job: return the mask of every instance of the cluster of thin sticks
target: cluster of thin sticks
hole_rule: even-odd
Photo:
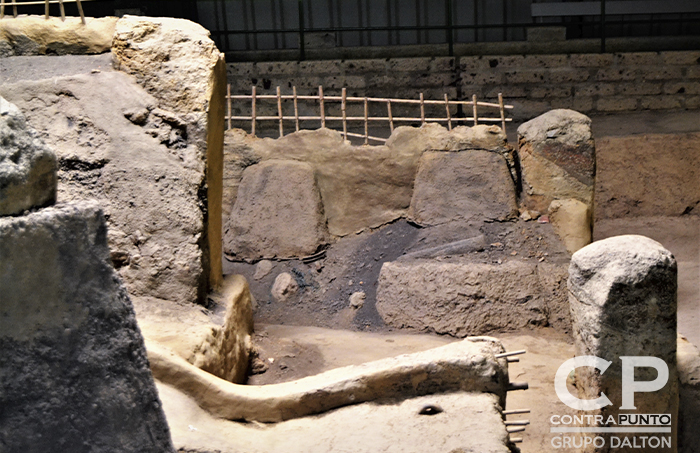
[[[64,3],[76,3],[81,20],[82,23],[85,24],[85,18],[82,6],[81,0],[34,0],[27,1],[17,0],[0,0],[0,19],[4,18],[6,6],[12,7],[13,17],[17,17],[18,13],[18,6],[41,5],[45,5],[45,15],[46,19],[49,19],[49,5],[57,3],[59,4],[61,19],[65,21],[65,10]],[[83,1],[91,1],[89,0],[82,0]]]
[[[471,101],[449,100],[447,93],[442,100],[425,100],[423,93],[419,93],[419,99],[396,99],[347,96],[347,90],[343,87],[341,96],[325,96],[323,90],[323,86],[319,86],[318,95],[298,95],[295,86],[291,95],[282,95],[280,87],[276,87],[276,95],[259,95],[253,85],[251,95],[231,95],[231,88],[228,84],[227,93],[227,104],[228,110],[227,123],[230,130],[232,121],[251,121],[251,135],[256,135],[256,121],[278,121],[280,137],[284,136],[284,121],[294,121],[296,131],[300,131],[300,121],[320,121],[321,127],[326,127],[328,122],[342,122],[343,134],[344,138],[353,137],[363,138],[366,145],[371,140],[385,143],[387,139],[369,135],[369,123],[374,122],[387,122],[392,133],[397,122],[415,122],[420,121],[421,125],[431,122],[444,122],[451,131],[453,124],[471,122],[476,126],[479,122],[490,123],[500,123],[504,131],[511,118],[506,118],[505,109],[513,109],[513,105],[504,105],[502,93],[498,94],[498,103],[480,102],[474,94]],[[405,104],[420,105],[420,117],[394,117],[392,113],[392,105]],[[274,116],[257,116],[257,100],[276,100],[278,115]],[[232,100],[251,100],[251,116],[232,116]],[[298,101],[314,101],[318,103],[319,116],[299,116]],[[426,105],[443,105],[446,113],[444,117],[426,117],[425,109]],[[369,115],[369,103],[381,103],[386,105],[387,116],[374,117]],[[347,116],[347,104],[354,102],[364,103],[364,116]],[[471,106],[472,117],[452,117],[450,106]],[[341,116],[327,116],[326,111],[326,102],[341,102]],[[478,107],[498,109],[500,114],[498,117],[478,116]],[[348,122],[364,122],[364,134],[348,132]],[[293,100],[294,116],[284,115],[282,105],[283,100]]]

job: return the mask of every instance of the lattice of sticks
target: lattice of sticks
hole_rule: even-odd
[[[11,7],[12,9],[13,17],[17,17],[18,13],[18,7],[22,6],[39,5],[45,5],[45,16],[48,20],[50,16],[49,11],[49,5],[58,3],[62,20],[65,20],[66,16],[64,3],[76,3],[81,21],[84,25],[86,22],[81,2],[90,1],[92,0],[32,0],[28,1],[20,0],[0,0],[0,19],[4,18],[5,14],[5,7]]]
[[[276,87],[276,95],[259,95],[253,85],[251,95],[231,95],[231,86],[228,84],[227,93],[228,114],[226,118],[229,130],[233,121],[251,121],[251,134],[255,135],[257,121],[274,121],[278,123],[280,137],[284,136],[284,121],[294,121],[295,131],[300,131],[300,122],[309,120],[320,121],[321,127],[327,127],[328,122],[342,123],[342,127],[344,138],[353,137],[364,138],[364,143],[368,144],[370,140],[386,143],[387,139],[369,135],[369,123],[386,122],[393,133],[395,123],[418,122],[422,125],[428,122],[444,122],[451,131],[454,124],[469,123],[476,125],[480,123],[500,123],[505,133],[506,123],[513,120],[506,117],[505,111],[514,107],[504,104],[502,93],[498,94],[498,103],[480,102],[475,94],[470,101],[449,100],[447,93],[442,100],[425,100],[423,93],[419,93],[419,99],[397,99],[347,96],[346,88],[342,88],[342,96],[325,96],[323,90],[323,86],[319,86],[318,95],[298,95],[295,86],[291,95],[282,95],[280,87]],[[395,117],[392,113],[392,106],[401,104],[418,105],[420,109],[420,117]],[[232,100],[251,100],[251,116],[232,116]],[[277,100],[277,116],[260,116],[256,114],[259,101]],[[318,103],[319,115],[299,115],[299,101],[314,101]],[[386,104],[387,116],[369,116],[369,103]],[[364,107],[364,116],[347,116],[347,108],[349,103],[362,103]],[[445,109],[445,116],[426,117],[426,109],[428,105],[442,105]],[[456,117],[451,114],[450,106],[471,107],[471,117]],[[341,116],[327,116],[326,102],[341,102]],[[364,134],[348,132],[349,122],[362,122],[364,126]],[[293,100],[294,116],[284,115],[282,105],[283,100]],[[499,116],[479,116],[478,107],[490,109],[498,109]]]

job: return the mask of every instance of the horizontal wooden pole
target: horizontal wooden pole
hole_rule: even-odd
[[[255,116],[256,121],[286,120],[317,121],[321,120],[321,116],[299,116],[298,118],[294,116]],[[405,117],[392,117],[393,121],[402,121],[406,122],[417,121],[421,121],[421,118]],[[451,120],[455,122],[473,122],[473,118],[469,117],[461,118],[452,117]],[[235,116],[231,117],[226,117],[226,119],[235,120],[252,120],[252,116]],[[380,121],[389,122],[389,117],[368,117],[367,121]],[[477,120],[487,122],[500,122],[502,118],[485,118],[479,117]],[[448,121],[448,118],[425,118],[425,122]],[[326,116],[325,121],[343,121],[343,117]],[[365,121],[365,117],[346,117],[345,121]],[[510,118],[506,118],[507,123],[513,120]]]
[[[5,0],[5,6],[14,6],[37,5],[45,5],[47,1],[43,0],[27,1],[17,0],[13,3],[11,3],[11,0]],[[63,3],[76,3],[78,0],[62,0]],[[61,0],[49,0],[49,4],[58,4]],[[92,1],[94,0],[82,0],[81,2]]]
[[[349,136],[361,138],[368,138],[368,139],[382,142],[386,142],[387,140],[388,139],[370,136],[365,136],[364,134],[354,133],[348,132],[347,135]]]
[[[421,100],[403,99],[377,98],[367,98],[368,102],[375,102],[384,103],[389,102],[401,104],[420,104]],[[302,100],[320,100],[319,96],[307,95],[298,95],[295,99]],[[438,105],[445,106],[445,100],[424,100],[423,104]],[[448,105],[473,105],[473,101],[462,101],[450,100]],[[477,102],[477,106],[490,107],[500,109],[500,105],[495,103],[481,102]],[[233,95],[229,98],[238,100],[252,99],[252,95]],[[324,101],[337,101],[342,102],[342,96],[324,96]],[[262,99],[277,100],[277,95],[257,95],[255,99]],[[364,102],[365,98],[361,97],[347,97],[345,101]],[[294,99],[294,95],[281,95],[280,98],[284,100],[290,100]],[[504,105],[503,107],[507,109],[514,109],[513,105]]]

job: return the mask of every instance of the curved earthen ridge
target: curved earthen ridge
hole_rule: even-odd
[[[507,360],[495,356],[505,351],[499,340],[488,337],[471,337],[462,341],[426,351],[384,359],[359,365],[339,368],[291,382],[261,386],[236,385],[198,369],[159,343],[147,342],[148,355],[154,377],[164,383],[174,386],[194,399],[200,406],[216,416],[228,419],[267,422],[278,422],[323,412],[347,405],[382,399],[404,398],[451,391],[466,391],[492,393],[498,396],[501,407],[504,408],[508,382]]]

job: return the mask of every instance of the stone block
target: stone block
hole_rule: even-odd
[[[642,81],[641,82],[627,83],[622,83],[618,84],[617,89],[617,94],[624,96],[651,95],[657,95],[662,93],[662,87],[660,83],[653,83]]]
[[[700,64],[700,51],[666,51],[660,53],[662,59],[663,65],[671,65],[694,66]]]
[[[640,78],[643,80],[664,80],[683,79],[683,68],[679,67],[669,66],[660,66],[662,67],[657,67],[640,69],[638,73]]]
[[[687,68],[685,73],[687,78],[691,79],[695,79],[700,78],[700,66],[695,66]]]
[[[596,103],[596,110],[603,112],[615,112],[635,110],[637,109],[638,101],[636,97],[615,96],[610,97],[603,97],[598,99]]]
[[[237,259],[253,261],[264,258],[286,258],[301,257],[315,253],[319,247],[329,241],[323,207],[313,168],[310,164],[295,161],[271,160],[248,167],[243,173],[235,204],[225,228],[225,242],[224,246],[226,253]]]
[[[464,56],[459,58],[459,64],[458,66],[460,71],[476,71],[485,70],[491,67],[495,67],[490,65],[489,59],[479,56]],[[494,64],[498,61],[493,57],[490,58],[493,60]]]
[[[698,444],[700,437],[697,428],[700,418],[700,352],[696,346],[691,343],[684,337],[679,335],[677,343],[677,362],[680,385],[678,444],[678,453],[694,453],[698,451]]]
[[[158,100],[159,107],[182,116],[180,122],[186,129],[187,142],[191,151],[187,157],[188,165],[199,170],[202,178],[197,184],[207,190],[197,194],[204,226],[201,239],[202,266],[204,277],[198,289],[197,298],[202,301],[209,287],[217,287],[222,280],[221,219],[224,119],[225,114],[226,70],[224,57],[210,37],[210,32],[200,25],[183,19],[125,16],[117,21],[112,47],[115,66],[134,77],[141,86]]]
[[[614,95],[615,91],[616,84],[610,83],[594,83],[590,84],[586,84],[578,85],[574,86],[574,92],[576,97],[585,96],[610,96]]]
[[[591,112],[594,108],[594,101],[592,97],[588,96],[580,96],[576,95],[573,100],[574,100],[573,105],[573,110],[581,112]]]
[[[431,59],[426,57],[420,57],[416,58],[392,58],[387,61],[387,70],[389,73],[402,72],[429,72],[431,68]]]
[[[617,415],[634,408],[637,414],[671,414],[673,451],[676,451],[676,432],[678,424],[678,403],[679,387],[676,361],[677,273],[676,261],[672,254],[657,242],[643,236],[625,235],[598,241],[581,249],[572,256],[568,283],[576,356],[595,356],[612,363],[603,374],[592,367],[577,367],[575,376],[578,397],[582,399],[597,398],[603,391],[612,405],[585,412],[594,415],[603,413],[617,419]],[[664,362],[668,369],[668,382],[659,384],[658,391],[637,392],[632,394],[632,402],[622,391],[623,360],[639,356],[649,357]],[[654,381],[662,374],[649,366],[641,366],[633,369],[634,381]],[[637,451],[650,452],[659,450],[648,446]],[[611,434],[601,433],[605,439],[608,446]],[[599,451],[590,446],[585,451]]]
[[[45,452],[50,451],[70,451],[173,452],[169,430],[154,383],[143,342],[129,297],[110,261],[110,253],[107,243],[107,228],[102,211],[94,202],[78,202],[47,208],[25,216],[0,218],[0,298],[0,352],[3,362],[0,372],[0,403],[2,410],[0,437],[3,451]]]
[[[601,81],[626,81],[635,80],[639,71],[638,69],[627,68],[621,67],[612,67],[608,68],[604,68],[597,71],[595,76],[596,80]]]
[[[566,306],[564,292],[552,294],[552,282],[543,280],[543,274],[547,274],[548,278],[557,275],[561,281],[566,279],[566,265],[554,265],[540,269],[537,264],[516,260],[510,260],[502,264],[485,264],[461,260],[454,262],[440,262],[433,260],[400,260],[384,263],[380,272],[377,294],[377,309],[385,323],[393,327],[412,328],[460,337],[483,334],[492,331],[514,330],[528,326],[546,325],[554,320],[548,318],[548,313],[553,313]]]
[[[655,66],[660,65],[661,61],[660,52],[630,52],[628,53],[621,53],[615,54],[616,63],[621,66]]]
[[[431,61],[431,72],[438,72],[453,71],[456,66],[456,61],[455,57],[434,57]]]
[[[685,82],[668,82],[663,85],[663,90],[664,94],[673,95],[679,94],[690,95],[696,95],[700,94],[700,82],[683,81]]]
[[[498,71],[487,70],[485,71],[478,71],[466,72],[461,74],[461,79],[463,86],[470,85],[503,84],[505,79],[504,74]]]
[[[563,98],[570,97],[572,93],[571,87],[562,86],[542,85],[530,87],[529,91],[530,97],[534,99],[551,98]]]
[[[525,55],[523,62],[525,67],[532,68],[544,68],[548,69],[553,68],[557,68],[568,65],[569,56],[565,54],[559,55]]]
[[[421,158],[409,211],[409,218],[420,225],[436,225],[456,220],[506,219],[516,214],[517,210],[514,184],[505,159],[498,153],[487,151],[473,150],[460,152],[425,152]]]
[[[566,27],[560,26],[549,26],[545,27],[531,27],[526,29],[527,42],[540,42],[563,41],[566,39]]]
[[[414,77],[410,86],[413,87],[440,87],[452,85],[456,83],[456,74],[452,72],[445,72],[443,73],[438,73],[420,74]]]
[[[57,161],[55,153],[45,145],[35,130],[27,124],[25,117],[15,105],[0,97],[0,160],[0,216],[15,215],[20,214],[24,211],[53,204],[56,200],[57,180]]]
[[[591,119],[582,114],[571,110],[560,109],[550,111],[518,127],[519,151],[522,170],[523,197],[521,202],[529,209],[545,212],[553,200],[571,198],[578,200],[592,207],[595,170],[595,146],[590,127]]]
[[[640,104],[642,109],[659,110],[663,110],[680,109],[683,104],[683,100],[684,96],[680,95],[665,95],[660,96],[645,96],[640,99]]]
[[[338,60],[325,60],[321,61],[303,61],[298,63],[298,70],[300,75],[310,74],[308,75],[331,74],[339,74],[341,69],[341,62]],[[286,74],[289,72],[281,72],[282,74]]]
[[[510,70],[505,73],[505,78],[507,83],[524,83],[533,84],[544,83],[548,81],[548,71],[543,69],[533,69],[531,70]]]
[[[107,52],[111,46],[117,20],[115,17],[93,18],[86,18],[86,24],[82,23],[79,17],[67,17],[64,21],[55,16],[47,19],[43,16],[21,16],[8,20],[0,21],[0,42],[5,49],[5,56],[18,55],[38,55],[51,53],[60,55],[77,54],[95,54]]]
[[[488,62],[489,67],[493,68],[506,69],[513,69],[522,68],[524,65],[525,57],[521,55],[513,55],[509,56],[483,56],[482,58]]]
[[[556,67],[548,71],[547,78],[552,84],[563,84],[578,83],[588,81],[591,77],[590,71],[586,69],[576,69]]]
[[[570,66],[578,68],[600,68],[613,65],[615,59],[613,54],[571,54],[569,61]]]
[[[340,62],[340,68],[346,75],[355,73],[364,74],[368,72],[385,72],[387,64],[385,59],[354,59],[352,60],[344,60]]]

